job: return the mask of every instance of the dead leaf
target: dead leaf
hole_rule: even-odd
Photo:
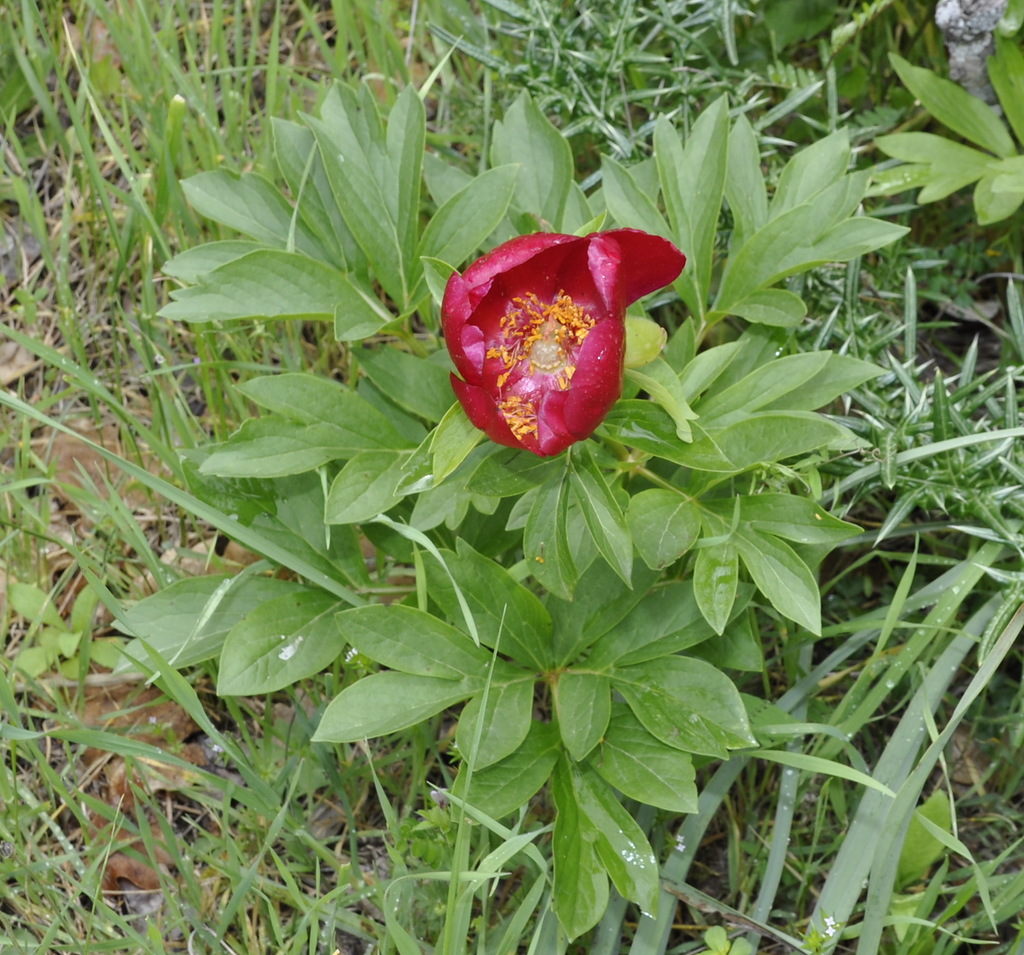
[[[0,342],[0,386],[7,387],[23,377],[43,363],[20,344],[13,341],[8,340]]]

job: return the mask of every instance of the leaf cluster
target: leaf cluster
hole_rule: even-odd
[[[255,569],[237,578],[184,581],[136,605],[126,619],[136,660],[155,649],[180,666],[218,657],[218,692],[229,695],[272,691],[337,664],[347,647],[381,669],[347,684],[322,714],[317,740],[349,741],[395,733],[463,703],[456,739],[463,762],[453,792],[493,819],[522,808],[549,781],[554,805],[555,907],[570,936],[591,928],[607,905],[609,880],[622,896],[651,911],[659,891],[654,850],[617,795],[678,812],[695,807],[694,760],[718,759],[757,742],[728,669],[760,670],[763,660],[751,613],[760,604],[814,634],[822,631],[816,568],[823,555],[858,529],[829,515],[808,498],[821,459],[859,445],[852,431],[817,410],[879,373],[870,363],[825,351],[786,355],[786,334],[807,312],[798,293],[779,284],[822,263],[852,259],[893,241],[905,230],[858,214],[866,177],[849,173],[849,142],[839,133],[793,156],[769,196],[750,123],[731,119],[724,97],[703,113],[685,143],[666,119],[656,123],[654,157],[630,169],[608,158],[602,188],[589,195],[575,182],[569,144],[526,95],[492,128],[490,168],[473,177],[425,150],[425,115],[416,91],[407,88],[385,115],[367,90],[334,86],[317,115],[274,125],[277,174],[204,172],[183,185],[195,207],[245,236],[198,247],[173,258],[166,271],[189,284],[173,293],[164,317],[196,323],[297,319],[322,321],[345,346],[346,366],[338,381],[286,373],[248,381],[238,391],[262,411],[220,444],[190,452],[183,463],[191,494],[247,529],[246,540],[274,542],[264,553],[299,577],[267,580]],[[451,398],[435,309],[446,275],[481,248],[536,226],[586,233],[609,221],[670,237],[691,259],[674,290],[689,309],[661,357],[629,373],[626,395],[591,440],[552,460],[483,443]],[[412,565],[417,587],[396,606],[373,601],[396,567]],[[712,329],[727,318],[750,326],[733,340],[706,347]],[[719,225],[727,203],[733,226],[722,245]],[[435,212],[421,218],[424,185]]]
[[[892,53],[891,60],[902,81],[935,119],[967,143],[958,142],[946,136],[925,132],[900,132],[877,138],[879,149],[902,163],[876,173],[873,189],[879,194],[889,194],[920,187],[918,202],[927,203],[938,201],[974,183],[973,208],[978,222],[984,226],[1009,219],[1024,202],[1024,154],[1020,153],[1024,138],[1024,56],[1016,39],[997,35],[995,55],[988,60],[988,72],[1005,120],[995,109],[951,82]]]

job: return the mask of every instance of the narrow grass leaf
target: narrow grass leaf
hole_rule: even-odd
[[[798,752],[758,749],[757,757],[812,773],[831,776],[844,779],[877,791],[886,796],[894,798],[896,794],[887,786],[865,773],[834,761]]]

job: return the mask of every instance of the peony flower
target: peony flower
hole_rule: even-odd
[[[626,308],[632,302],[674,281],[685,264],[685,257],[670,241],[632,228],[580,236],[539,232],[509,240],[449,279],[441,306],[445,341],[459,375],[451,377],[453,389],[472,423],[497,443],[548,457],[591,435],[622,393]]]

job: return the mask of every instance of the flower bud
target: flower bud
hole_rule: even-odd
[[[625,368],[638,368],[649,363],[659,356],[667,340],[667,332],[661,325],[646,317],[627,316],[625,320],[626,333],[625,358]]]

